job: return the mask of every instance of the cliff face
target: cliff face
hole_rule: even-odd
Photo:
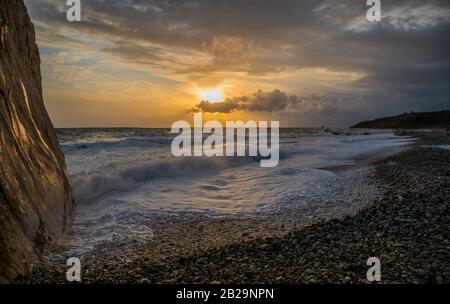
[[[63,156],[52,125],[45,108],[42,95],[39,52],[35,42],[34,29],[22,0],[1,0],[0,7],[0,282],[12,281],[18,274],[26,272],[42,253],[46,246],[58,241],[67,231],[70,226],[74,211],[74,201],[72,189],[66,169]]]
[[[450,129],[450,111],[440,111],[438,112],[428,112],[416,113],[414,112],[402,114],[394,117],[388,117],[376,119],[376,120],[361,122],[351,128],[387,129]]]

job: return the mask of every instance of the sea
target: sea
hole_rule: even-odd
[[[342,130],[337,133],[326,129],[306,128],[280,129],[279,140],[280,159],[278,166],[271,168],[262,168],[258,157],[173,157],[170,144],[177,134],[171,134],[169,129],[111,128],[83,128],[79,129],[57,129],[57,135],[63,150],[75,193],[77,207],[74,229],[86,243],[94,243],[118,237],[146,238],[150,227],[141,223],[151,223],[152,218],[164,216],[182,216],[186,214],[197,214],[209,217],[235,217],[267,212],[286,204],[298,204],[323,198],[332,200],[340,176],[327,168],[355,164],[358,158],[383,152],[388,149],[410,145],[415,140],[407,136],[399,136],[388,130]]]

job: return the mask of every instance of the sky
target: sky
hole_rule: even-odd
[[[40,51],[45,103],[55,127],[169,127],[177,120],[192,121],[194,112],[203,112],[204,120],[279,120],[282,127],[347,127],[362,120],[414,111],[450,110],[450,1],[381,0],[381,22],[369,22],[366,17],[367,9],[366,0],[331,1],[311,0],[202,0],[81,0],[81,22],[68,22],[66,18],[66,0],[24,0],[35,26]]]

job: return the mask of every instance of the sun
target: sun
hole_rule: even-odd
[[[224,100],[224,93],[223,88],[210,88],[206,89],[199,89],[198,92],[199,99],[203,101],[216,102],[223,102]]]

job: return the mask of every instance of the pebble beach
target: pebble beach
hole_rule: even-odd
[[[82,283],[264,283],[366,283],[367,261],[369,257],[378,257],[381,262],[382,283],[450,283],[450,163],[450,134],[440,131],[427,132],[408,132],[408,135],[418,138],[416,142],[400,150],[359,159],[358,165],[327,169],[341,176],[345,182],[337,185],[336,196],[314,203],[314,208],[300,204],[280,205],[270,211],[250,216],[215,218],[186,213],[182,216],[165,217],[151,223],[151,238],[145,242],[109,242],[97,247],[80,257],[82,265]],[[48,253],[32,270],[29,275],[20,277],[18,283],[66,283],[66,259],[74,254],[70,246],[64,245],[56,248],[49,248]]]

